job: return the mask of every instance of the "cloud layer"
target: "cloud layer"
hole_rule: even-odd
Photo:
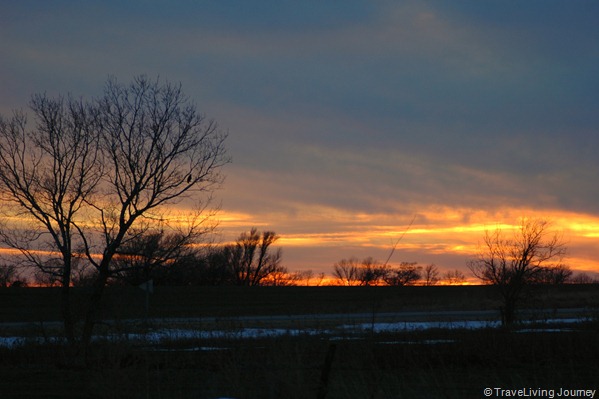
[[[599,6],[594,2],[533,1],[518,5],[504,2],[345,2],[341,3],[237,2],[105,2],[90,4],[63,1],[50,4],[19,2],[6,5],[0,18],[1,86],[0,113],[25,106],[31,93],[41,92],[96,96],[109,74],[124,81],[141,72],[180,82],[202,111],[229,131],[229,147],[234,162],[225,169],[229,179],[218,195],[222,198],[224,234],[229,238],[254,225],[282,233],[286,261],[294,267],[328,268],[335,260],[353,255],[372,254],[384,258],[388,244],[416,214],[416,227],[429,233],[406,235],[403,251],[410,260],[444,262],[449,266],[462,268],[476,235],[441,229],[498,223],[531,212],[559,219],[564,213],[592,226],[599,212],[599,131],[599,27]],[[574,232],[573,257],[588,265],[599,255],[595,243]]]

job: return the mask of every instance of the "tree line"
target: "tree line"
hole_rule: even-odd
[[[192,236],[160,230],[137,235],[122,245],[113,258],[111,267],[112,273],[106,284],[138,286],[150,280],[157,286],[213,286],[226,285],[249,286],[284,286],[317,283],[324,279],[324,273],[316,275],[312,270],[293,272],[289,272],[288,268],[282,265],[282,248],[273,248],[273,244],[280,238],[274,231],[261,231],[253,228],[240,234],[233,243],[221,245],[210,244],[193,241]],[[60,274],[52,272],[47,266],[43,269],[35,268],[33,277],[28,279],[22,269],[13,264],[0,265],[0,288],[12,286],[19,287],[31,284],[43,286],[60,286]],[[76,287],[90,287],[97,278],[97,270],[81,257],[75,257],[72,262],[71,286]]]
[[[371,257],[367,257],[360,261],[358,258],[352,257],[348,259],[343,259],[333,265],[333,277],[337,280],[340,285],[351,286],[378,286],[382,285],[397,286],[405,286],[416,285],[431,286],[436,285],[442,281],[451,284],[460,284],[466,282],[466,276],[459,270],[452,270],[442,274],[439,269],[435,264],[420,265],[416,262],[402,262],[397,266],[393,266],[386,263],[379,262]]]
[[[221,245],[203,243],[195,241],[196,236],[158,230],[148,231],[133,236],[118,250],[113,259],[112,273],[106,284],[138,286],[150,280],[157,286],[211,286],[226,285],[249,286],[282,286],[319,284],[325,278],[324,272],[316,276],[311,270],[291,272],[282,263],[282,249],[272,247],[280,237],[273,231],[263,231],[253,228],[248,231],[241,233],[233,243]],[[434,264],[421,265],[416,262],[401,262],[398,266],[380,262],[371,257],[360,260],[355,257],[341,259],[333,265],[330,284],[346,286],[407,286],[460,285],[467,281],[466,275],[458,269],[442,271]],[[549,267],[538,267],[533,274],[530,270],[523,283],[538,285],[552,285],[568,283],[592,283],[596,281],[584,274],[575,275],[567,265],[560,263]],[[80,257],[75,257],[72,263],[71,286],[80,287],[91,286],[98,272]],[[0,265],[0,287],[21,286],[28,284],[18,267],[14,265]],[[47,263],[45,268],[37,270],[33,278],[33,284],[47,286],[60,286],[60,274],[52,272]],[[499,281],[482,281],[486,283],[499,285],[503,280],[507,281],[508,269]],[[486,254],[478,253],[478,258],[469,260],[470,268]],[[490,233],[486,233],[486,243]],[[486,276],[491,273],[485,269]]]

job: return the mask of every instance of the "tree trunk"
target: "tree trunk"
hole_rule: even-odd
[[[86,348],[91,341],[94,326],[96,322],[103,294],[109,274],[107,268],[102,267],[99,272],[98,276],[95,281],[93,286],[93,290],[89,299],[82,334],[82,343]]]
[[[68,284],[67,286],[63,285],[61,288],[61,311],[63,319],[64,331],[66,340],[70,344],[74,344],[76,340],[75,339],[75,324],[74,319],[72,314],[71,303],[70,287]]]
[[[62,272],[61,291],[61,310],[63,321],[65,337],[70,345],[76,342],[74,329],[75,327],[71,304],[71,291],[70,287],[71,281],[71,260],[64,256],[65,261],[64,264],[64,268]]]

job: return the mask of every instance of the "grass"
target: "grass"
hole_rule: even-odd
[[[327,398],[482,398],[482,389],[488,386],[514,389],[522,387],[573,387],[598,388],[596,362],[599,357],[599,338],[596,324],[580,325],[575,332],[521,334],[497,330],[440,330],[370,335],[357,340],[353,337],[342,337],[334,341],[316,336],[286,336],[275,339],[254,339],[242,340],[226,339],[189,341],[184,343],[164,341],[158,350],[124,342],[94,344],[86,365],[73,364],[67,349],[59,345],[32,345],[10,350],[3,349],[0,354],[0,387],[1,397],[142,398],[214,398],[224,396],[239,398],[316,398],[325,357],[330,344],[337,345],[331,369]],[[195,346],[209,350],[185,350]]]
[[[482,398],[484,387],[519,388],[599,388],[596,360],[599,356],[599,324],[593,319],[575,326],[572,331],[519,333],[494,329],[472,330],[434,330],[334,335],[284,335],[276,338],[242,339],[232,337],[167,339],[154,346],[128,340],[100,341],[93,344],[86,358],[69,347],[55,343],[33,343],[10,349],[0,347],[0,398],[292,398],[317,398],[325,358],[332,344],[336,349],[330,372],[326,399],[347,398]],[[495,309],[498,301],[489,287],[407,287],[400,289],[388,287],[362,288],[327,287],[265,287],[257,289],[238,287],[179,288],[161,288],[152,296],[152,317],[221,317],[248,315],[271,315],[439,309],[456,310]],[[54,289],[0,290],[0,313],[3,321],[28,321],[35,327],[42,320],[55,320],[58,293]],[[580,307],[599,308],[599,289],[595,286],[566,286],[540,292],[527,304],[533,308]],[[142,290],[116,288],[109,290],[104,307],[105,315],[115,319],[139,317],[143,312],[144,299]],[[231,330],[247,327],[242,320],[227,326]],[[132,328],[125,323],[118,328]]]
[[[368,312],[384,312],[428,310],[471,310],[498,309],[500,302],[493,286],[439,286],[435,287],[157,287],[150,299],[150,317],[221,317],[251,315],[281,315]],[[60,320],[60,291],[56,288],[23,288],[19,289],[0,289],[0,322],[34,322]],[[545,309],[579,307],[599,308],[599,285],[564,285],[551,287],[539,287],[524,306]],[[112,319],[143,318],[145,312],[145,292],[135,287],[112,287],[106,290],[103,305],[103,316]],[[74,303],[85,304],[87,292],[84,288],[73,289]]]

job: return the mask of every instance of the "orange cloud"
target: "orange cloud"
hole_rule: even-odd
[[[599,273],[599,247],[596,240],[599,235],[599,217],[580,213],[546,210],[508,208],[491,211],[479,209],[457,208],[434,206],[419,210],[415,215],[357,212],[321,206],[309,207],[304,206],[295,211],[252,214],[227,210],[220,211],[216,216],[222,242],[232,242],[241,233],[255,227],[264,230],[275,230],[280,236],[277,246],[288,249],[292,256],[284,256],[284,263],[292,270],[310,268],[329,273],[334,262],[350,256],[371,256],[383,260],[387,258],[396,243],[397,247],[392,262],[407,260],[428,262],[430,258],[437,262],[452,262],[447,264],[438,264],[442,268],[459,268],[465,271],[467,259],[475,255],[485,231],[500,228],[506,231],[517,228],[521,217],[544,218],[551,221],[555,229],[562,231],[570,249],[566,262],[575,270]],[[189,210],[173,209],[168,212],[170,224],[183,225],[189,222]],[[2,254],[9,256],[17,254],[15,250],[1,249]]]
[[[365,253],[384,258],[401,236],[396,251],[424,257],[447,255],[463,259],[461,264],[451,266],[465,268],[466,260],[475,254],[485,231],[500,228],[505,231],[516,229],[522,217],[543,218],[551,221],[555,229],[562,231],[571,249],[570,257],[565,260],[575,270],[599,272],[599,252],[593,239],[599,236],[599,217],[571,212],[517,208],[509,208],[490,211],[478,209],[456,208],[434,206],[419,211],[409,229],[410,216],[378,213],[359,213],[322,207],[305,208],[293,213],[264,214],[252,216],[245,214],[226,214],[221,220],[221,227],[236,234],[252,226],[262,226],[276,231],[282,236],[277,243],[280,247],[294,248],[294,254],[299,250],[314,251],[319,248],[330,248],[326,251],[328,258],[322,260],[322,271],[328,270],[335,261],[353,255],[350,251]],[[293,259],[284,259],[289,266],[302,266]],[[335,259],[331,255],[335,247],[339,250]]]

